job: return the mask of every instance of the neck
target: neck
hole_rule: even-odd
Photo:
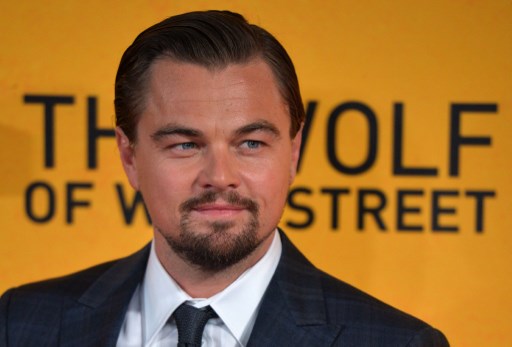
[[[270,233],[263,241],[249,256],[237,263],[227,268],[217,271],[211,271],[205,270],[199,266],[191,263],[184,259],[173,250],[159,232],[154,232],[155,249],[158,259],[166,271],[178,284],[185,292],[193,298],[208,298],[220,292],[226,288],[248,269],[258,262],[266,253],[272,243],[274,232]]]

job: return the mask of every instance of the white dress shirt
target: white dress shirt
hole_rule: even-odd
[[[206,325],[203,335],[202,346],[210,346],[235,347],[246,346],[256,319],[262,297],[277,267],[281,254],[281,242],[279,234],[276,230],[269,251],[253,266],[247,270],[224,290],[209,298],[199,299],[190,297],[167,273],[158,259],[152,243],[143,283],[138,286],[130,302],[117,343],[117,347],[128,347],[143,346],[147,347],[176,346],[178,339],[177,327],[173,319],[169,319],[176,308],[185,302],[199,308],[210,305],[217,314],[219,318],[210,319]]]

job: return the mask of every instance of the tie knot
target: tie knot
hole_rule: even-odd
[[[217,315],[213,309],[209,306],[199,309],[184,303],[176,309],[173,314],[178,330],[178,347],[197,347],[201,346],[202,334],[207,321],[211,318],[217,317]]]

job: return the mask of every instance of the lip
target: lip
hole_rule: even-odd
[[[217,203],[212,204],[205,204],[195,207],[193,211],[201,215],[212,217],[227,217],[234,216],[244,211],[246,209],[243,207],[227,204]]]

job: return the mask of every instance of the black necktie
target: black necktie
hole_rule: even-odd
[[[217,316],[214,310],[209,306],[199,309],[187,304],[183,304],[177,308],[173,314],[175,319],[178,331],[178,347],[200,347],[204,328],[208,320]]]

